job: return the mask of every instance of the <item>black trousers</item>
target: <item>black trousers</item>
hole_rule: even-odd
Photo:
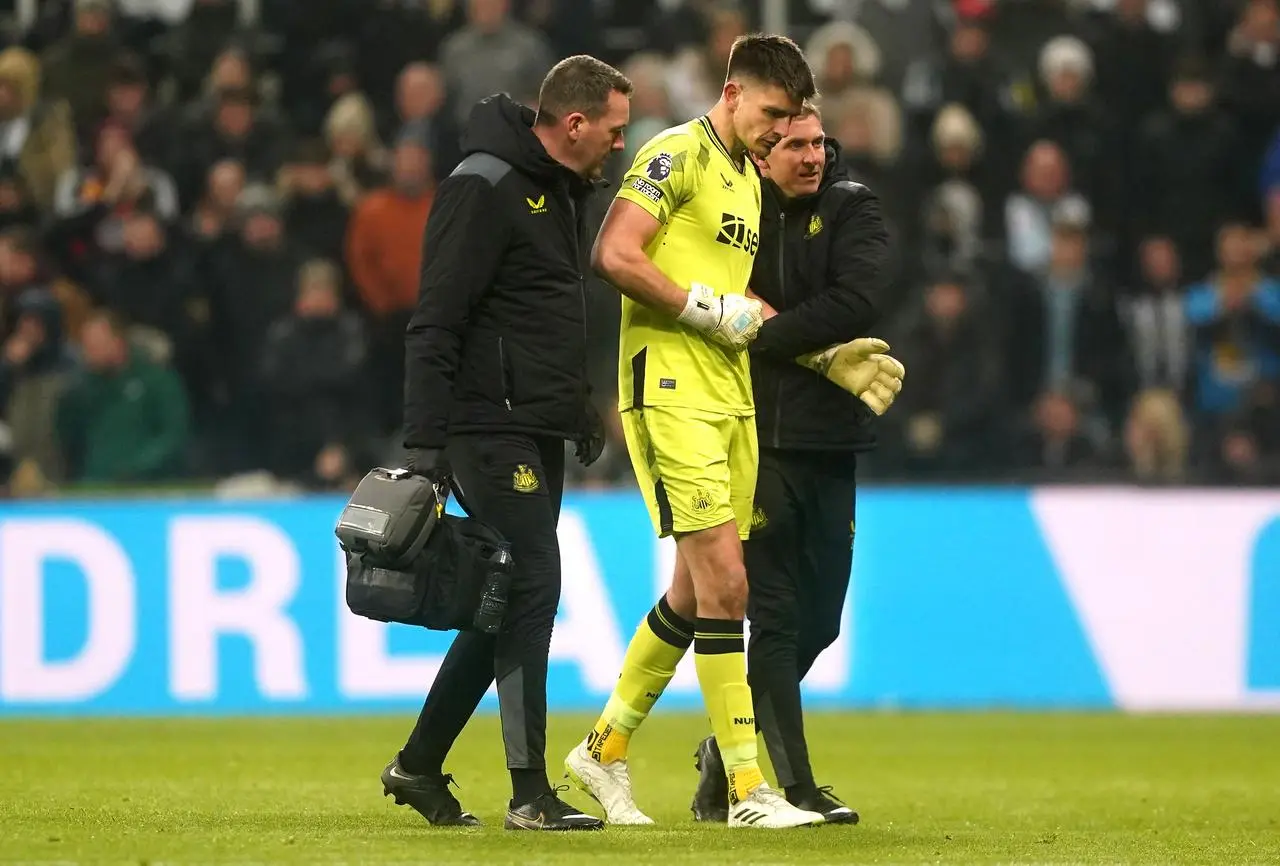
[[[757,720],[780,784],[785,787],[813,785],[813,779],[804,732],[800,684],[819,654],[837,639],[850,576],[855,512],[855,462],[854,455],[761,449],[752,533],[743,548],[749,586],[748,617],[750,621],[748,672]]]
[[[400,755],[402,766],[412,773],[437,773],[454,742],[496,677],[508,769],[545,770],[546,716],[546,687],[549,646],[561,589],[561,565],[557,534],[564,482],[564,441],[558,438],[502,433],[456,436],[447,443],[446,457],[474,515],[499,530],[510,543],[514,569],[503,630],[496,636],[464,631],[457,634],[431,687],[415,727]]]

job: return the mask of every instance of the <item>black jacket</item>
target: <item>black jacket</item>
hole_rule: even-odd
[[[753,384],[759,440],[761,447],[810,450],[866,450],[875,445],[869,422],[875,415],[858,399],[793,361],[799,355],[867,335],[879,317],[879,304],[887,279],[889,238],[878,197],[864,186],[848,179],[840,164],[839,146],[829,141],[825,174],[818,192],[786,203],[775,184],[765,180],[761,224],[762,243],[755,262],[751,285],[754,291],[780,313],[765,324],[751,347]]]
[[[593,187],[550,157],[532,131],[533,111],[497,94],[475,105],[463,141],[464,159],[438,189],[425,233],[420,296],[406,335],[405,447],[442,448],[447,434],[504,430],[574,439],[584,432],[588,394],[586,371],[584,279],[589,244],[584,241],[583,201]]]

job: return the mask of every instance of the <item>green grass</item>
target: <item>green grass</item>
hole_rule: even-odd
[[[22,721],[0,723],[0,861],[120,862],[579,863],[639,864],[848,863],[1280,863],[1280,717],[1130,717],[1115,715],[813,715],[807,724],[820,782],[829,783],[863,814],[862,825],[775,832],[694,825],[687,809],[695,776],[690,755],[706,724],[695,716],[656,715],[633,743],[632,765],[639,804],[660,822],[658,828],[611,828],[597,834],[508,833],[500,828],[507,790],[495,717],[476,718],[447,767],[459,778],[459,798],[489,826],[472,830],[437,830],[382,796],[377,774],[405,737],[412,718],[205,720]],[[583,716],[552,719],[550,753],[556,781],[560,759],[589,723]],[[595,807],[575,792],[570,802]]]

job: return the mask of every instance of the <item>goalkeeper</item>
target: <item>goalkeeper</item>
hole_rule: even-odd
[[[838,636],[850,573],[854,527],[856,454],[873,446],[872,417],[890,404],[901,384],[902,368],[891,358],[862,362],[862,382],[844,384],[863,391],[862,401],[795,363],[797,355],[866,334],[877,319],[877,301],[885,285],[889,240],[877,196],[840,171],[838,143],[824,137],[820,116],[809,107],[760,166],[764,175],[761,238],[752,276],[753,291],[778,313],[764,324],[750,350],[760,456],[750,538],[744,545],[750,629],[748,668],[757,720],[780,786],[793,806],[823,814],[828,823],[855,823],[859,816],[815,782],[804,735],[800,683],[817,657]],[[705,739],[696,753],[702,774],[692,808],[698,820],[726,821],[724,773],[714,738]],[[888,348],[877,340],[857,340],[843,352],[856,358]],[[827,375],[837,377],[846,358],[837,358]]]

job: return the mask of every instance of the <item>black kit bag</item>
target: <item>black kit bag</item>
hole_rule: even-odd
[[[341,514],[335,531],[347,560],[346,601],[352,613],[378,621],[422,626],[434,630],[471,630],[491,634],[499,632],[504,621],[512,567],[508,543],[495,529],[474,517],[455,482],[438,489],[430,481],[402,470],[373,469],[362,481]],[[459,517],[444,513],[444,505],[451,488],[467,516]]]

